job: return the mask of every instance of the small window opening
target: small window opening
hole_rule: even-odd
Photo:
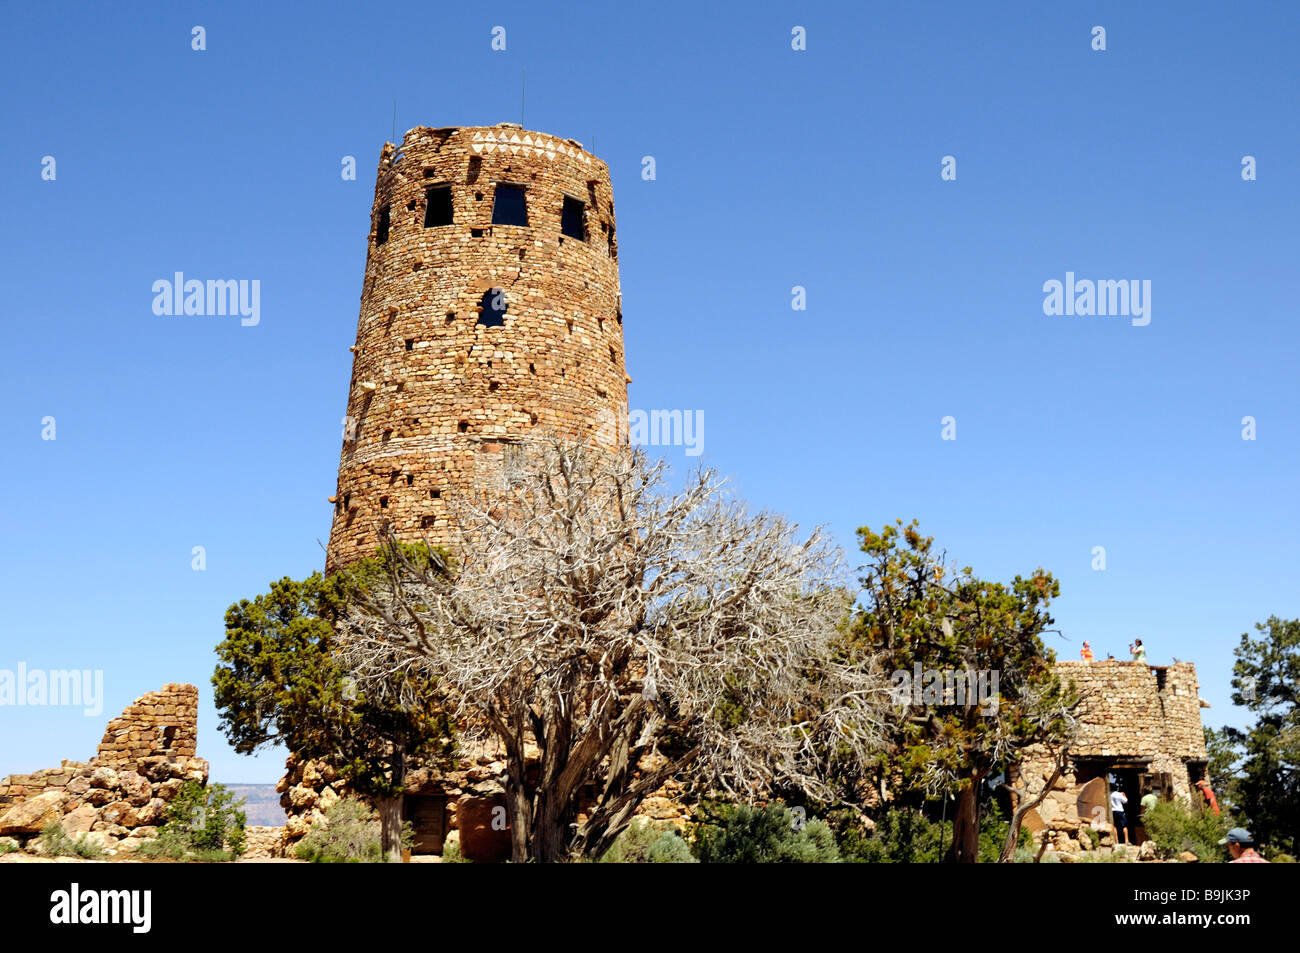
[[[344,494],[343,499],[343,507],[345,510],[350,509],[350,492]]]
[[[380,246],[386,243],[389,237],[390,223],[390,210],[387,204],[380,209],[376,229],[376,235],[375,242],[376,246]]]
[[[382,496],[379,501],[380,507],[383,508],[387,508],[388,506],[389,498],[386,496]]]
[[[406,482],[408,486],[413,485],[414,481],[414,474],[406,474]]]
[[[477,325],[484,327],[504,327],[507,310],[506,296],[503,289],[495,288],[484,293],[480,303],[480,312]]]
[[[480,238],[483,234],[483,229],[471,229],[471,237],[476,238]]]
[[[493,392],[497,391],[500,385],[498,381],[492,381],[489,386],[489,390]]]
[[[427,168],[423,170],[423,178],[434,178],[436,175],[436,171],[432,169],[427,169]]]
[[[609,353],[611,361],[617,363],[617,355],[614,347],[610,345],[609,349]]]
[[[430,499],[441,499],[441,493],[439,489],[430,490]]]
[[[448,226],[453,224],[453,206],[450,186],[441,186],[426,190],[426,205],[424,223],[424,227]]]
[[[480,173],[482,161],[481,157],[477,156],[471,156],[469,160],[467,174],[467,183],[471,184],[477,181]]]
[[[598,331],[603,333],[604,329],[604,319],[598,317],[597,322],[598,320]]]
[[[562,235],[582,241],[586,241],[584,218],[585,204],[579,200],[564,195],[561,220],[561,231]]]
[[[412,199],[408,203],[406,207],[408,211],[414,211],[416,204],[416,200]]]
[[[165,750],[173,747],[177,730],[177,726],[164,726],[162,732],[162,740],[161,747]]]
[[[405,350],[409,352],[413,350],[414,339],[405,339]]]
[[[426,529],[434,527],[436,518],[431,515],[423,515],[421,518],[421,528]]]
[[[492,224],[497,225],[528,226],[525,190],[523,186],[500,183],[495,188],[494,198]]]
[[[536,372],[535,365],[531,363],[529,365],[529,373],[535,376]]]
[[[454,323],[456,319],[456,312],[448,312],[445,317],[445,323],[450,324]]]
[[[468,431],[468,426],[467,422],[462,420],[458,424],[458,430],[460,433],[464,433]]]
[[[482,201],[483,197],[483,192],[475,192],[475,201]]]

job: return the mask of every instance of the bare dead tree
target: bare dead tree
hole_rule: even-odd
[[[602,854],[627,825],[641,802],[670,778],[689,780],[734,797],[753,800],[779,784],[825,799],[834,795],[826,770],[833,757],[865,758],[877,749],[889,688],[867,658],[847,657],[839,634],[852,600],[836,548],[820,530],[801,540],[796,527],[777,514],[755,513],[723,492],[723,481],[707,470],[696,473],[675,493],[664,489],[664,468],[635,450],[599,451],[554,439],[532,446],[528,468],[510,491],[459,510],[458,570],[452,575],[407,559],[392,545],[391,576],[357,604],[340,628],[340,643],[357,678],[365,683],[416,672],[437,684],[465,739],[494,737],[506,748],[506,797],[514,860],[554,861]]]
[[[1004,781],[998,787],[1016,796],[1017,802],[1012,814],[1008,835],[998,863],[1013,863],[1020,830],[1025,816],[1045,799],[1069,766],[1071,746],[1076,742],[1081,730],[1081,723],[1077,715],[1081,699],[1077,691],[1072,690],[1062,695],[1042,698],[1039,704],[1029,706],[1042,726],[1040,747],[1052,761],[1053,769],[1040,790],[1031,796],[1028,787],[1017,788]],[[1035,864],[1041,858],[1046,842],[1045,837],[1035,858]]]

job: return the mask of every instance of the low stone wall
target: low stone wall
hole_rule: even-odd
[[[245,827],[246,843],[242,859],[256,859],[279,858],[287,856],[285,830],[284,826],[249,826]]]
[[[194,756],[193,738],[197,719],[197,689],[193,686],[172,684],[138,699],[111,723],[95,757],[85,762],[63,760],[60,767],[0,778],[0,836],[11,837],[21,846],[29,846],[45,826],[57,821],[71,838],[92,840],[110,854],[133,853],[144,840],[154,837],[166,818],[166,807],[187,780],[206,785],[209,771],[208,762]]]

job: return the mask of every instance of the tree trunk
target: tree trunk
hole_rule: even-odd
[[[968,785],[959,792],[954,816],[953,841],[946,860],[955,863],[976,863],[978,859],[978,842],[979,836],[978,813],[978,791],[983,775],[970,777]]]
[[[377,805],[381,824],[381,849],[384,862],[401,862],[401,835],[403,795],[380,798]]]

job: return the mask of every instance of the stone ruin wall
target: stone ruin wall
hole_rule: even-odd
[[[155,836],[165,819],[167,805],[188,779],[206,785],[210,766],[196,755],[198,691],[194,685],[172,684],[138,698],[110,723],[94,757],[85,762],[63,760],[60,767],[0,778],[0,837],[10,838],[15,846],[30,846],[44,827],[56,820],[73,839],[89,838],[112,855],[133,854],[142,842]]]
[[[343,443],[327,558],[327,572],[376,550],[383,526],[402,539],[455,547],[450,504],[506,485],[520,441],[554,432],[605,444],[615,443],[627,396],[612,189],[607,165],[574,142],[500,123],[491,127],[411,128],[399,147],[385,143],[378,169]],[[496,184],[524,186],[528,225],[492,224]],[[427,189],[450,187],[452,223],[426,226]],[[564,197],[581,202],[585,241],[561,234]],[[504,327],[482,326],[484,295],[498,288],[505,292]],[[380,242],[385,209],[388,239]]]
[[[1160,668],[1137,662],[1101,662],[1061,661],[1055,667],[1063,682],[1073,681],[1083,698],[1078,713],[1083,726],[1082,738],[1071,748],[1072,757],[1130,762],[1146,760],[1148,774],[1169,774],[1173,798],[1190,799],[1192,794],[1189,766],[1203,766],[1207,759],[1201,715],[1202,706],[1194,664],[1184,662]],[[1113,846],[1113,835],[1092,826],[1090,817],[1081,817],[1078,809],[1083,788],[1073,763],[1024,822],[1039,842],[1046,837],[1051,850],[1070,851]],[[1054,765],[1042,750],[1032,750],[1012,774],[1012,783],[1036,795],[1050,779]],[[1139,807],[1129,804],[1131,814]]]

